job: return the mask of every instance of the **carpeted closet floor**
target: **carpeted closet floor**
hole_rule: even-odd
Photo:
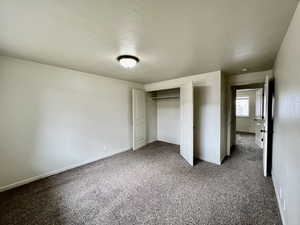
[[[250,135],[237,135],[238,145],[231,157],[226,160],[222,166],[201,161],[192,168],[179,156],[179,146],[158,142],[149,145],[135,152],[130,151],[57,175],[0,194],[0,225],[71,225],[75,224],[104,225],[163,224],[182,225],[186,224],[227,225],[268,225],[281,224],[275,195],[271,178],[264,178],[262,174],[262,152],[251,141],[255,137]]]

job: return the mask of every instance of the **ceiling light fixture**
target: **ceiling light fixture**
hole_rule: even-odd
[[[121,65],[122,66],[129,69],[134,68],[139,61],[139,59],[137,57],[129,55],[121,55],[117,57],[117,59]]]

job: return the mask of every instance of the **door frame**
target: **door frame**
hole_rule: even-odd
[[[192,167],[194,164],[195,159],[194,154],[194,83],[191,81],[185,83],[180,86],[180,108],[181,120],[180,118],[181,123],[180,124],[181,130],[180,135],[181,133],[180,142],[180,154]]]
[[[267,77],[266,83],[267,81],[268,83],[268,93],[266,94],[267,100],[267,106],[266,104],[267,110],[266,109],[267,117],[266,115],[267,122],[266,120],[267,127],[265,127],[266,131],[265,135],[267,140],[266,144],[266,148],[264,145],[264,149],[266,156],[266,167],[264,173],[265,176],[271,176],[272,170],[272,159],[273,141],[274,123],[274,119],[275,89],[275,82],[274,77]]]
[[[180,102],[181,100],[182,98],[182,90],[183,86],[187,85],[187,84],[191,85],[192,89],[191,88],[192,100],[192,123],[191,127],[192,135],[189,137],[193,140],[191,140],[192,156],[192,160],[191,157],[187,157],[186,155],[183,156],[182,148],[183,142],[182,136],[183,130],[182,131],[183,126],[182,115],[182,103],[181,101],[180,103],[180,118],[181,116],[180,123],[181,130],[180,133],[180,153],[183,157],[189,164],[191,166],[193,166],[195,161],[195,157],[194,152],[195,152],[194,147],[194,114],[193,116],[194,110],[194,86],[198,84],[199,84],[203,83],[199,81],[184,81],[186,82],[179,83],[175,85],[166,86],[162,88],[155,88],[150,91],[145,90],[145,93],[148,93],[154,91],[166,90],[170,89],[179,88],[180,90]]]
[[[235,107],[236,89],[240,89],[263,88],[263,105],[265,105],[265,94],[266,96],[265,89],[265,82],[259,82],[255,83],[236,85],[228,85],[228,103],[227,107],[228,112],[227,125],[227,155],[230,156],[232,150],[236,143],[235,137],[236,127]],[[267,107],[268,107],[267,113],[268,111],[267,133],[264,134],[268,136],[263,138],[266,140],[267,138],[267,143],[263,143],[264,146],[266,144],[267,148],[264,147],[264,151],[263,154],[266,154],[266,170],[263,171],[264,176],[271,176],[272,168],[272,162],[273,140],[274,115],[275,93],[275,80],[273,76],[267,76],[269,80],[269,87],[268,103]],[[265,117],[265,109],[263,106],[263,117]],[[264,132],[264,130],[261,131]]]
[[[260,83],[254,83],[242,85],[230,85],[229,88],[228,93],[229,91],[228,98],[228,106],[227,104],[228,109],[227,128],[227,155],[230,156],[231,152],[234,147],[236,143],[236,125],[235,106],[236,90],[241,89],[248,89],[263,88],[264,90],[264,83],[258,82]]]
[[[132,148],[134,151],[146,145],[147,143],[146,124],[147,117],[146,116],[146,93],[143,89],[139,89],[133,88],[132,91]],[[135,116],[136,111],[135,104],[136,104],[136,100],[135,98],[138,94],[139,93],[143,95],[142,98],[144,98],[143,107],[143,112],[144,121],[142,121],[140,122],[144,123],[139,126],[143,126],[142,129],[142,136],[140,140],[135,139],[137,138],[137,137],[136,133],[140,134],[141,131],[136,131],[136,127],[140,121],[137,121],[136,120],[136,114]]]

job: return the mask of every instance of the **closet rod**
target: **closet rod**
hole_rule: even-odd
[[[178,98],[179,100],[180,96],[167,96],[165,97],[153,97],[151,98],[155,100],[164,99],[177,99]]]

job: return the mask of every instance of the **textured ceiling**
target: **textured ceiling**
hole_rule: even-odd
[[[12,56],[39,62],[121,79],[146,83],[218,70],[222,70],[231,74],[241,73],[241,69],[246,67],[253,71],[271,69],[276,55],[298,1],[294,0],[179,0],[57,0],[0,0],[0,54]],[[130,54],[138,56],[141,61],[134,70],[126,70],[119,65],[115,58],[121,54]]]

